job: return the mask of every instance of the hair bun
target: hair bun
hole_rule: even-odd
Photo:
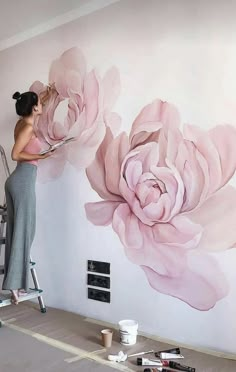
[[[18,100],[19,99],[21,95],[20,92],[15,92],[12,97],[13,99]]]

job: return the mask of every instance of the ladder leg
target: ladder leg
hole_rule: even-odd
[[[1,214],[0,212],[1,217],[0,226],[0,257],[1,255],[1,250],[3,243],[5,246],[5,237],[6,231],[5,227],[6,223],[6,209],[1,207],[0,206],[0,210]]]
[[[31,273],[34,285],[37,290],[40,290],[39,282],[38,281],[36,271],[34,267],[31,267]],[[42,296],[38,296],[38,298],[40,309],[42,313],[46,313],[46,309]],[[32,263],[32,260],[31,261]]]

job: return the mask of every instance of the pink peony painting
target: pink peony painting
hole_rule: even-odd
[[[120,92],[120,80],[118,70],[113,66],[102,79],[97,70],[88,71],[84,55],[78,48],[70,48],[51,64],[49,75],[49,83],[54,84],[56,89],[47,102],[36,125],[35,130],[45,147],[67,137],[76,137],[75,141],[58,149],[51,157],[40,162],[38,169],[39,179],[43,182],[57,178],[61,175],[67,162],[77,169],[86,169],[86,174],[91,186],[102,200],[86,203],[85,209],[88,220],[96,226],[104,226],[111,225],[123,245],[128,259],[141,267],[152,288],[161,293],[178,298],[198,310],[209,310],[229,293],[229,284],[217,258],[220,253],[234,247],[236,239],[236,231],[234,225],[236,218],[236,189],[229,183],[236,170],[235,144],[236,140],[236,129],[229,125],[219,125],[208,131],[189,125],[181,126],[179,111],[171,104],[157,99],[143,108],[134,121],[129,135],[125,132],[118,133],[121,121],[119,115],[112,111]],[[40,94],[47,89],[43,82],[35,81],[30,89]]]
[[[38,176],[39,180],[44,181],[55,179],[61,175],[67,162],[71,163],[76,169],[83,169],[89,165],[94,159],[97,150],[104,138],[108,126],[114,134],[119,129],[120,123],[120,117],[112,109],[120,92],[120,79],[118,70],[113,66],[102,79],[95,69],[88,72],[84,55],[76,46],[66,51],[56,60],[52,62],[49,73],[49,83],[55,85],[56,90],[47,102],[35,128],[37,135],[47,148],[49,144],[53,144],[67,137],[76,137],[76,141],[71,142],[70,145],[63,146],[59,149],[49,158],[40,162],[38,170]],[[31,85],[30,90],[40,94],[46,90],[46,86],[41,81],[36,81]]]
[[[236,189],[228,184],[236,169],[236,158],[235,154],[236,132],[235,128],[229,125],[219,125],[208,131],[204,131],[192,125],[185,125],[181,131],[179,112],[172,104],[157,99],[143,108],[134,121],[129,136],[124,131],[115,137],[110,128],[106,127],[106,134],[91,165],[86,170],[89,181],[92,187],[103,201],[87,203],[85,207],[87,217],[94,225],[101,226],[111,225],[124,247],[128,259],[142,268],[150,285],[157,291],[170,296],[176,297],[198,310],[208,310],[228,294],[229,288],[227,280],[216,258],[217,253],[233,247],[236,240],[236,231],[234,225],[236,218]]]

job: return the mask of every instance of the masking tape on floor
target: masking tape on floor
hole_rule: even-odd
[[[102,354],[106,352],[106,349],[98,349],[100,350],[96,350],[91,352],[84,352],[86,353],[80,356],[77,356],[69,358],[67,358],[64,360],[68,363],[72,363],[84,358],[87,358],[89,355],[94,354]]]
[[[99,350],[96,352],[87,352],[87,351],[61,341],[43,335],[24,328],[11,323],[11,322],[6,321],[2,323],[9,328],[30,336],[38,340],[39,341],[61,350],[75,355],[76,356],[72,358],[68,358],[63,361],[70,363],[83,359],[91,360],[100,364],[109,366],[111,368],[122,371],[129,372],[135,372],[134,370],[124,365],[115,362],[111,362],[107,360],[103,359],[98,355],[95,354],[99,352],[101,353],[105,350]]]

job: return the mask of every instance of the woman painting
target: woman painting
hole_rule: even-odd
[[[41,144],[34,131],[34,124],[38,117],[42,112],[42,106],[51,93],[53,88],[49,87],[46,93],[41,97],[33,92],[26,92],[21,94],[17,92],[12,96],[16,101],[16,112],[20,117],[15,126],[14,135],[15,143],[13,147],[11,155],[13,160],[18,162],[16,168],[6,181],[5,185],[5,189],[7,208],[7,229],[6,234],[4,279],[2,288],[5,290],[10,290],[12,294],[12,303],[17,304],[19,296],[23,293],[27,293],[28,287],[29,268],[30,260],[30,250],[35,234],[36,206],[35,189],[35,185],[37,170],[37,164],[39,159],[44,159],[50,156],[52,152],[40,156]]]

